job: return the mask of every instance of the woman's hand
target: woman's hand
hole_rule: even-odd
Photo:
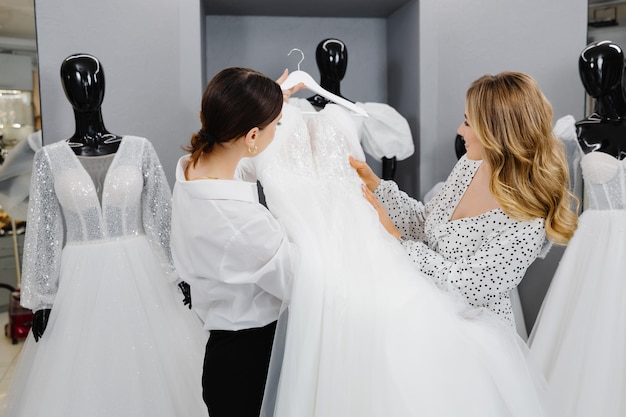
[[[398,239],[403,235],[396,227],[389,216],[385,208],[379,201],[374,193],[368,189],[367,185],[362,185],[363,194],[366,199],[374,208],[377,212],[381,223],[389,233]]]
[[[299,83],[289,89],[283,89],[283,100],[285,103],[288,102],[292,94],[306,87],[303,83]],[[287,78],[289,74],[288,69],[285,69],[281,76],[276,81],[279,85],[283,83]]]
[[[351,156],[349,158],[350,165],[356,170],[358,175],[365,184],[369,190],[369,191],[374,192],[382,180],[376,175],[366,162],[357,160]]]

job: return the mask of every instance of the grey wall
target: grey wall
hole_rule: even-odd
[[[451,147],[458,126],[463,118],[465,91],[473,80],[486,73],[495,73],[506,70],[524,71],[536,78],[554,108],[556,118],[572,113],[576,119],[582,117],[584,108],[584,91],[578,77],[577,62],[579,53],[586,46],[587,20],[587,0],[555,0],[548,2],[540,0],[514,1],[487,0],[470,4],[464,0],[420,0],[420,37],[419,41],[420,57],[420,167],[421,181],[420,194],[424,194],[437,182],[445,179],[456,159]]]
[[[208,79],[223,68],[230,66],[243,66],[256,69],[275,79],[279,77],[284,69],[295,70],[302,55],[296,51],[287,56],[291,49],[297,48],[303,51],[305,58],[300,67],[318,81],[319,73],[315,58],[315,50],[320,41],[327,38],[337,38],[345,43],[348,53],[348,62],[346,74],[341,83],[341,94],[353,101],[367,101],[386,102],[387,96],[386,30],[385,19],[367,18],[354,19],[346,18],[311,18],[289,17],[237,16],[206,16],[206,62]],[[297,97],[307,97],[314,94],[305,90],[296,94]]]
[[[415,148],[414,155],[402,161],[398,161],[394,178],[401,189],[413,196],[418,197],[419,181],[419,156],[421,155],[419,135],[419,107],[419,65],[420,59],[419,38],[420,26],[415,22],[419,22],[419,6],[417,0],[410,2],[387,18],[387,41],[388,103],[401,113],[407,119],[413,136]]]

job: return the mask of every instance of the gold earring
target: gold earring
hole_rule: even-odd
[[[249,146],[248,149],[249,153],[253,155],[257,153],[258,149],[259,148],[255,145],[251,146]]]

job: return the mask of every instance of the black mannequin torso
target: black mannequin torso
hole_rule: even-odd
[[[583,50],[579,59],[579,73],[586,92],[596,100],[594,111],[592,114],[576,123],[577,138],[582,149],[585,153],[598,151],[607,153],[619,159],[626,159],[626,101],[623,84],[624,64],[624,55],[622,49],[617,45],[609,41],[591,43]]]
[[[618,122],[613,123],[602,121],[595,124],[588,119],[576,123],[577,134],[581,148],[586,153],[597,151],[605,152],[619,159],[626,159],[626,120],[623,119]]]
[[[75,54],[66,58],[61,65],[61,80],[67,98],[74,110],[75,122],[75,134],[67,140],[76,154],[83,156],[95,156],[116,153],[122,137],[109,132],[105,127],[102,119],[101,106],[104,96],[105,85],[104,72],[102,66],[97,58],[88,54]]]

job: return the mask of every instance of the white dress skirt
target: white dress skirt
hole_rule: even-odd
[[[626,415],[626,296],[626,160],[619,160],[606,153],[592,152],[581,157],[581,165],[584,184],[584,209],[579,219],[579,226],[564,253],[545,298],[529,339],[531,354],[544,371],[548,384],[548,388],[563,416],[574,417],[600,416],[605,417],[621,417]]]
[[[462,416],[466,417],[551,416],[541,375],[527,360],[527,347],[512,328],[486,310],[470,308],[463,299],[441,291],[414,268],[402,246],[383,229],[374,210],[363,197],[360,180],[348,162],[348,154],[363,159],[363,154],[349,117],[341,107],[330,105],[316,115],[305,115],[287,105],[283,110],[283,120],[272,145],[256,159],[256,168],[263,186],[268,205],[299,248],[301,258],[295,278],[289,313],[285,334],[276,336],[276,357],[283,357],[272,362],[263,412],[276,417]]]

